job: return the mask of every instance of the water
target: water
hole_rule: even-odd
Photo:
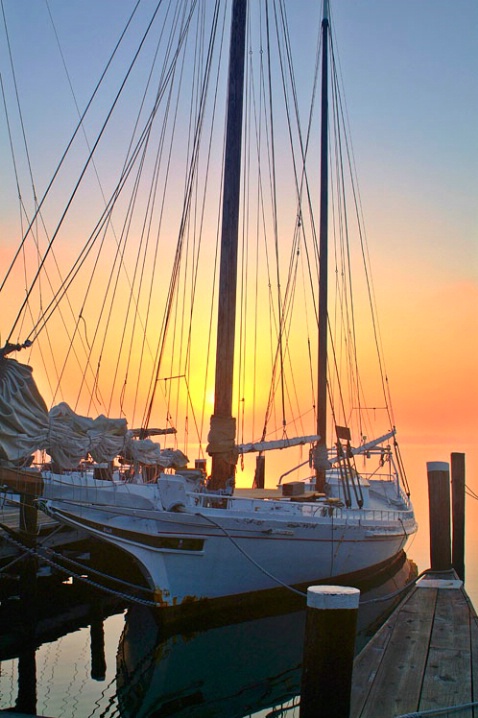
[[[2,627],[0,691],[0,709],[10,708],[52,717],[74,718],[117,716],[134,718],[168,716],[179,718],[266,716],[274,709],[278,715],[288,715],[286,708],[297,703],[300,684],[305,612],[296,610],[272,616],[238,616],[236,622],[223,625],[195,625],[179,631],[169,631],[160,625],[157,612],[143,606],[123,604],[103,597],[85,585],[69,583],[45,588],[42,583],[36,604],[11,599],[3,602],[0,617]],[[362,645],[398,599],[363,605],[359,615],[358,645]],[[389,594],[405,583],[414,567],[406,560],[363,597]],[[19,635],[18,626],[26,627],[29,613],[35,617],[40,646],[36,647],[27,634]]]

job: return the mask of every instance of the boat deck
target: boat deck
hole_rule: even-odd
[[[469,705],[478,699],[478,617],[461,583],[454,572],[427,574],[417,585],[357,657],[354,664],[352,691],[351,718],[394,718],[406,714],[454,707],[453,715],[457,715],[457,707]],[[460,718],[477,718],[478,710],[477,706],[465,708],[459,711]],[[439,712],[443,716],[452,716],[451,712]]]

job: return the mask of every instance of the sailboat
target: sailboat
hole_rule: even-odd
[[[49,303],[34,316],[29,304],[64,221],[64,213],[43,251],[36,247],[38,267],[1,354],[1,482],[17,487],[30,481],[40,488],[40,507],[59,521],[125,551],[139,564],[158,606],[168,608],[213,601],[223,602],[284,587],[299,591],[318,581],[351,582],[398,556],[417,527],[393,424],[373,440],[362,430],[354,446],[351,427],[339,418],[345,390],[331,379],[330,368],[340,365],[337,346],[331,338],[332,313],[329,303],[329,84],[330,12],[326,1],[320,27],[321,95],[319,238],[313,250],[293,244],[292,259],[315,253],[318,267],[318,295],[313,282],[317,362],[309,362],[318,387],[310,408],[314,425],[309,433],[291,438],[285,412],[290,400],[285,375],[292,358],[294,338],[289,327],[298,288],[296,264],[290,264],[289,277],[296,280],[283,292],[277,279],[278,299],[272,314],[276,345],[272,353],[272,379],[266,413],[270,420],[276,395],[282,396],[281,435],[269,439],[266,427],[250,441],[241,441],[233,407],[245,404],[234,385],[244,379],[244,363],[237,374],[236,364],[246,361],[235,345],[245,301],[237,302],[238,285],[244,283],[244,270],[237,261],[248,226],[241,200],[250,177],[241,173],[241,164],[252,162],[243,147],[244,116],[264,113],[244,91],[254,27],[248,23],[247,0],[234,0],[222,15],[213,12],[213,25],[217,32],[220,16],[231,21],[222,188],[214,401],[206,452],[212,461],[209,472],[202,439],[194,468],[178,445],[162,447],[150,437],[177,438],[169,404],[166,429],[151,427],[161,374],[166,366],[166,339],[180,333],[180,322],[170,329],[179,303],[177,281],[182,272],[193,278],[192,296],[199,292],[199,249],[192,270],[181,265],[190,223],[202,224],[206,193],[196,200],[206,176],[198,176],[199,148],[206,142],[211,163],[212,134],[204,141],[205,95],[211,81],[214,42],[197,42],[195,52],[202,48],[208,63],[196,59],[193,72],[201,78],[199,93],[187,87],[195,103],[197,123],[188,132],[188,171],[170,282],[164,278],[166,261],[153,257],[167,291],[166,306],[140,429],[129,429],[124,413],[132,357],[140,352],[140,370],[144,374],[149,319],[140,318],[139,300],[111,288],[111,280],[91,269],[96,283],[108,285],[107,300],[99,314],[98,325],[106,326],[104,343],[113,323],[112,295],[127,312],[110,356],[118,355],[130,324],[132,337],[143,331],[141,351],[132,339],[121,394],[121,417],[100,416],[94,419],[77,413],[64,401],[48,410],[28,366],[10,357],[14,352],[31,351],[67,296],[75,283],[79,264],[76,259]],[[178,46],[169,50],[147,122],[135,128],[138,143],[131,145],[119,179],[80,255],[82,262],[113,226],[112,211],[121,200],[133,167],[140,166],[123,227],[131,227],[147,150],[152,142],[152,129],[162,103],[174,105],[176,96],[169,89],[187,65],[182,51],[201,3],[186,2],[176,20]],[[170,172],[171,158],[165,147],[166,122],[154,160],[153,182],[143,226],[136,226],[138,262],[127,269],[123,236],[115,236],[115,254],[108,257],[131,290],[142,283],[149,261],[143,244],[145,228],[153,222],[161,179],[158,168],[162,159]],[[76,322],[65,355],[72,358],[74,339],[81,339],[83,353],[101,343],[96,368],[89,357],[80,380],[82,389],[90,382],[91,399],[88,410],[100,402],[100,381],[106,346],[86,324],[85,301],[77,310],[67,305]],[[315,231],[308,175],[311,160],[306,132],[297,144],[300,169],[296,171],[296,238]],[[167,396],[174,380],[185,379],[190,422],[199,423],[192,409],[190,379],[194,366],[190,330],[180,354],[188,372],[167,375]],[[258,453],[253,489],[236,488],[237,463],[250,452]],[[264,459],[273,449],[279,451],[281,467],[273,489],[264,487]],[[287,470],[282,457],[296,445],[307,456]],[[22,248],[41,218],[44,207],[41,199],[23,237]],[[280,163],[271,158],[274,132],[270,124],[267,146],[272,176],[280,172]],[[279,245],[276,223],[281,208],[273,190],[275,250]],[[59,383],[77,389],[65,368],[60,370]],[[160,2],[138,47],[138,54],[155,21]],[[262,184],[257,191],[260,221],[264,199]],[[34,327],[15,342],[29,317]],[[90,151],[81,179],[90,167],[97,142]],[[344,336],[348,345],[357,331],[349,325]],[[375,462],[374,468],[359,471],[358,462]],[[285,34],[281,45],[286,57],[290,47]],[[342,295],[342,314],[351,296]],[[266,5],[265,26],[273,24]],[[149,311],[153,302],[151,287],[147,296]],[[351,382],[363,391],[358,376]],[[298,99],[286,95],[286,106]],[[206,24],[200,12],[197,27]],[[117,363],[112,384],[117,386]],[[253,350],[255,363],[263,359]],[[303,362],[300,383],[305,383]],[[348,367],[354,369],[357,353]]]

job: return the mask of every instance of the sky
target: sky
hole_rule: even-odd
[[[468,481],[478,491],[478,319],[478,133],[475,125],[478,114],[478,3],[474,0],[404,0],[397,2],[378,0],[331,0],[331,9],[366,221],[387,368],[400,442],[411,467],[411,485],[425,480],[425,461],[448,460],[451,450],[467,453]],[[3,0],[3,10],[7,23],[37,186],[44,188],[75,123],[76,113],[55,44],[48,12],[53,17],[79,105],[83,106],[134,3],[130,0],[48,0]],[[18,238],[18,209],[4,109],[0,113],[1,186],[0,217],[2,274]],[[311,19],[317,15],[319,2],[296,0],[288,6],[291,35],[301,43],[315,42]],[[14,103],[2,18],[0,66],[8,107]],[[304,76],[311,70],[304,65]]]

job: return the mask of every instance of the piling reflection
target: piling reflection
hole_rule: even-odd
[[[197,718],[226,716],[230,718],[242,718],[263,709],[275,710],[297,696],[300,686],[305,614],[303,610],[280,615],[251,618],[227,625],[169,633],[158,622],[158,615],[149,609],[135,606],[128,610],[124,630],[119,643],[117,658],[117,698],[120,715],[124,718],[150,718],[162,716]],[[400,596],[384,601],[375,600],[403,588],[416,572],[416,567],[404,557],[379,584],[362,592],[357,639],[357,651],[366,641],[368,636],[373,634],[399,600]]]

